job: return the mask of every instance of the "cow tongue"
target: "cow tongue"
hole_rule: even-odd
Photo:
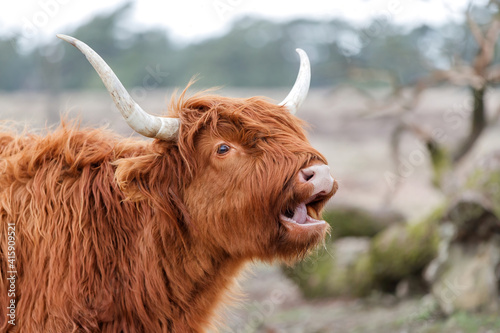
[[[301,224],[305,224],[307,220],[307,210],[306,205],[305,203],[301,203],[295,210],[294,214],[292,218],[296,223]]]

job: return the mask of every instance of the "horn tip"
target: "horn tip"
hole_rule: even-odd
[[[56,34],[56,37],[73,45],[76,46],[77,39],[76,39],[73,37],[67,35],[61,34]]]
[[[298,54],[302,62],[303,61],[309,62],[309,58],[307,54],[303,49],[299,48],[297,48],[296,51]]]

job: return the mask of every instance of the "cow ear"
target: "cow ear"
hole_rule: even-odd
[[[145,155],[120,159],[114,163],[116,166],[115,179],[118,186],[125,196],[124,200],[136,202],[144,200],[149,200],[150,205],[166,216],[165,220],[176,221],[173,225],[178,230],[180,235],[192,225],[190,217],[180,198],[181,178],[182,165],[177,158],[181,157],[177,154],[169,155],[165,155],[158,153],[151,153]],[[185,241],[181,235],[181,239],[185,246]],[[149,205],[143,205],[143,207],[149,207]]]
[[[126,200],[137,201],[143,200],[151,197],[152,191],[153,189],[149,187],[151,183],[157,183],[159,179],[151,179],[155,177],[158,177],[155,166],[157,166],[160,160],[159,155],[154,153],[140,156],[121,159],[115,162],[116,167],[115,178],[117,184],[120,189],[126,196]]]

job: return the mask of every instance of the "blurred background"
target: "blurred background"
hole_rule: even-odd
[[[333,230],[322,248],[294,267],[255,265],[243,280],[242,287],[247,296],[243,303],[224,312],[225,332],[500,332],[500,297],[500,90],[499,1],[424,0],[356,0],[345,2],[310,0],[306,2],[239,0],[165,2],[120,0],[106,1],[32,0],[10,3],[0,14],[0,120],[16,121],[14,126],[39,131],[58,124],[61,115],[80,119],[84,126],[107,126],[126,136],[134,135],[119,115],[97,75],[80,52],[54,37],[59,32],[83,40],[106,60],[138,103],[151,113],[164,114],[173,91],[184,88],[192,76],[199,76],[191,92],[219,86],[218,94],[234,97],[266,96],[278,102],[284,98],[296,79],[299,63],[295,48],[304,48],[312,62],[311,92],[298,115],[311,124],[309,132],[312,144],[326,156],[341,187],[324,213]]]

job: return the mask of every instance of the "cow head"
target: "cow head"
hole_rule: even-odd
[[[304,51],[298,50],[301,60],[301,66],[296,83],[285,100],[278,105],[261,98],[238,99],[200,94],[187,98],[184,93],[170,104],[170,117],[156,117],[145,112],[135,103],[106,63],[87,45],[71,37],[58,35],[64,40],[74,45],[85,54],[103,80],[115,103],[129,125],[140,134],[155,138],[156,153],[148,157],[138,156],[118,163],[117,179],[123,191],[135,200],[150,197],[158,207],[175,205],[189,223],[185,225],[191,241],[202,245],[208,249],[220,250],[232,256],[251,257],[267,260],[278,258],[286,260],[300,257],[324,239],[329,225],[320,219],[320,213],[326,202],[337,190],[337,183],[331,176],[325,158],[309,145],[300,120],[293,115],[307,95],[310,78],[309,62]],[[158,167],[162,156],[177,155],[176,162]],[[147,179],[154,169],[158,176],[147,184],[131,186],[140,179]],[[151,191],[161,192],[162,195],[151,196]],[[180,179],[172,180],[171,174]]]

